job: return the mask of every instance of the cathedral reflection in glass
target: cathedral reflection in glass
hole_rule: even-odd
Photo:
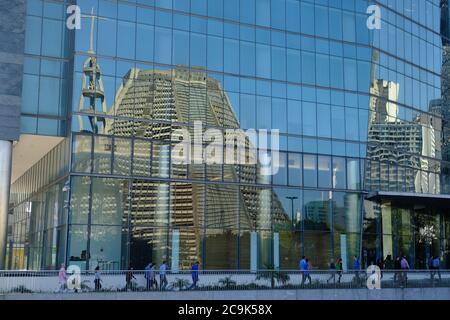
[[[12,185],[13,213],[10,217],[9,269],[55,269],[63,262],[87,269],[143,269],[148,262],[168,261],[173,270],[186,269],[198,259],[203,269],[297,269],[300,257],[306,254],[315,268],[327,269],[328,261],[342,257],[346,268],[351,268],[353,255],[360,256],[364,265],[405,254],[414,269],[426,268],[429,256],[441,256],[441,266],[450,268],[450,84],[448,4],[446,0],[376,1],[382,12],[381,29],[368,30],[366,9],[374,1],[354,0],[143,0],[129,1],[89,0],[77,1],[84,15],[97,15],[92,29],[90,19],[83,19],[81,30],[68,31],[63,23],[46,38],[40,35],[43,45],[57,36],[67,38],[73,54],[68,67],[72,72],[70,89],[61,92],[52,87],[45,94],[64,95],[71,121],[68,137],[50,154],[47,166],[40,162]],[[279,170],[274,176],[262,177],[256,164],[175,163],[172,151],[179,141],[173,141],[173,131],[186,127],[191,133],[199,120],[205,129],[279,129]],[[36,8],[47,1],[29,1],[27,33],[32,33],[34,24],[65,20],[65,7],[61,5],[60,15],[50,19]],[[48,53],[30,50],[27,59],[40,59]],[[38,77],[43,70],[24,70],[29,77]],[[35,89],[24,84],[24,96]],[[41,45],[29,39],[28,48]],[[32,178],[45,174],[38,184]]]

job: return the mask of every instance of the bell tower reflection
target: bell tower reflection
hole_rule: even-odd
[[[82,16],[82,18],[90,18],[90,44],[88,52],[89,56],[83,66],[83,73],[82,86],[79,104],[79,112],[91,114],[101,113],[106,115],[107,109],[103,81],[102,82],[100,66],[98,65],[93,43],[95,19],[106,20],[106,19],[94,15],[93,7],[90,14],[92,15]],[[101,133],[105,126],[105,118],[101,116],[90,115],[88,116],[90,128],[87,128],[94,133]],[[78,117],[80,131],[86,129],[81,116]]]

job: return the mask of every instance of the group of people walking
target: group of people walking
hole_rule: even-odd
[[[329,269],[331,270],[331,274],[329,278],[327,279],[327,283],[331,282],[329,281],[332,280],[334,284],[336,281],[336,274],[338,277],[338,283],[340,283],[342,276],[343,265],[342,264],[342,260],[340,257],[335,264],[334,259],[331,259],[329,265]]]
[[[144,277],[146,280],[146,288],[147,290],[154,289],[152,288],[158,289],[158,283],[156,279],[155,268],[156,270],[156,264],[152,262],[151,262],[145,267],[144,272]],[[160,285],[159,289],[163,291],[166,287],[168,283],[166,273],[167,275],[167,269],[168,269],[166,261],[163,261],[159,268]]]
[[[158,282],[156,279],[156,264],[150,261],[144,270],[144,277],[146,281],[146,290],[158,289]],[[166,261],[163,261],[159,268],[159,289],[162,290],[166,289],[168,282],[167,278],[168,266]],[[59,292],[65,291],[67,287],[68,276],[64,264],[62,264],[58,273]],[[130,266],[125,275],[126,285],[125,290],[134,290],[135,285],[133,280],[137,279],[134,274],[134,269]],[[199,261],[192,264],[191,271],[192,283],[189,289],[196,288],[199,280]],[[94,280],[94,291],[100,291],[102,287],[102,277],[99,266],[95,267]]]
[[[330,276],[327,280],[328,284],[332,279],[334,284],[336,281],[336,275],[338,278],[337,282],[340,283],[342,277],[343,269],[343,259],[339,258],[336,263],[334,259],[330,259],[329,268],[331,272]],[[299,267],[301,271],[302,277],[301,285],[305,284],[308,279],[310,285],[312,280],[310,274],[311,264],[310,260],[303,255],[299,263]],[[359,276],[360,264],[359,259],[355,256],[354,259],[354,263],[355,275],[359,280]]]
[[[153,288],[158,289],[158,283],[156,279],[155,269],[156,265],[152,261],[144,268],[144,277],[146,280],[146,289],[149,290]],[[167,277],[168,266],[166,261],[163,261],[159,268],[159,273],[160,283],[159,290],[165,290],[168,284]],[[192,284],[189,288],[190,289],[196,288],[199,280],[199,261],[192,264],[191,270]],[[128,277],[127,277],[127,283],[132,280]]]
[[[69,278],[67,274],[66,269],[64,264],[61,264],[61,266],[58,273],[59,291],[60,292],[64,292],[68,286],[68,282]],[[100,291],[102,287],[101,282],[102,282],[101,277],[100,269],[98,265],[94,271],[95,271],[94,276],[94,283],[95,291]],[[74,284],[74,288],[75,292],[77,292],[78,288]],[[81,282],[79,285],[80,285],[81,288]]]
[[[394,283],[404,286],[407,286],[407,272],[410,268],[407,258],[403,255],[397,256],[394,261],[390,255],[385,259],[379,259],[376,264],[379,268],[381,279],[383,275],[382,269],[392,269],[394,273]],[[334,281],[333,283],[340,283],[343,273],[343,259],[339,258],[336,263],[334,259],[330,260],[329,265],[330,275],[326,282]],[[156,279],[156,264],[150,261],[144,270],[144,277],[146,281],[146,290],[158,289],[158,282]],[[312,281],[310,272],[312,265],[310,261],[307,257],[303,256],[299,262],[299,267],[302,276],[301,285],[305,285],[307,282],[311,285]],[[430,270],[431,280],[433,281],[436,276],[436,274],[441,281],[440,260],[439,256],[431,256],[428,262],[428,266]],[[167,278],[168,266],[165,260],[159,267],[159,290],[165,290],[168,284]],[[188,289],[192,289],[196,288],[199,280],[199,260],[192,264],[191,270],[192,284]],[[58,273],[58,277],[60,286],[59,291],[64,291],[67,286],[68,277],[63,263]],[[354,255],[353,264],[354,281],[355,279],[359,284],[364,277],[360,278],[361,268],[361,263],[358,257]],[[131,265],[126,273],[126,290],[133,290],[135,286],[133,280],[136,280]],[[102,278],[99,266],[95,268],[94,280],[95,291],[100,291],[102,287]],[[376,266],[372,260],[371,266]]]
[[[402,286],[406,286],[407,282],[407,272],[410,268],[407,258],[403,255],[397,257],[394,262],[389,268],[394,270],[394,283],[398,283]],[[327,284],[331,281],[336,284],[336,277],[339,284],[343,274],[343,262],[342,258],[339,258],[336,263],[334,259],[330,260],[329,265],[330,275],[327,280]],[[311,264],[308,258],[303,256],[299,263],[299,267],[301,271],[302,277],[301,285],[304,285],[307,281],[311,284],[311,276],[310,274]],[[357,283],[361,284],[364,277],[361,276],[361,263],[358,257],[354,255],[353,262],[353,267],[352,272],[354,276],[353,280]],[[440,267],[440,261],[439,257],[431,257],[429,263],[429,268],[431,270],[431,279],[433,280],[436,275],[436,273],[441,280]],[[376,264],[380,270],[380,279],[383,277],[382,270],[388,268],[387,265],[392,260],[389,256],[386,260],[379,259]],[[372,260],[371,265],[375,267],[375,263]]]

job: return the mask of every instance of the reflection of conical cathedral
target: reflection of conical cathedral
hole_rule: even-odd
[[[200,70],[194,71],[180,67],[174,70],[160,71],[131,69],[124,79],[123,84],[117,91],[115,103],[109,114],[119,118],[108,118],[105,128],[105,134],[119,136],[132,136],[139,138],[152,139],[150,144],[143,141],[134,144],[134,161],[143,176],[149,175],[145,163],[151,151],[151,173],[158,178],[168,178],[170,173],[171,178],[180,179],[211,180],[223,180],[247,183],[257,183],[259,169],[257,165],[209,165],[197,164],[187,165],[169,164],[169,143],[173,130],[180,128],[175,123],[191,123],[202,120],[203,125],[230,128],[240,128],[228,98],[222,89],[218,81],[207,77],[205,72]],[[145,240],[149,242],[157,259],[162,259],[169,244],[167,233],[169,224],[172,229],[180,228],[180,267],[186,267],[199,256],[201,236],[205,227],[208,237],[226,237],[224,230],[236,234],[239,229],[247,231],[257,228],[270,228],[272,222],[286,222],[288,218],[274,192],[266,193],[252,187],[240,187],[217,184],[198,184],[187,182],[172,183],[170,187],[166,184],[136,179],[132,184],[131,190],[132,240]],[[216,247],[213,252],[208,252],[209,258],[219,265],[224,265],[226,247],[222,249]],[[124,119],[128,117],[143,120],[132,122]],[[120,155],[120,145],[114,145]],[[262,206],[272,206],[264,210]],[[260,198],[270,197],[268,201]]]

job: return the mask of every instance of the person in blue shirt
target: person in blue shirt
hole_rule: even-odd
[[[311,279],[310,273],[309,271],[311,267],[311,264],[308,258],[306,258],[305,261],[306,262],[305,266],[305,270],[304,275],[305,273],[305,279],[308,279],[309,280],[309,284],[311,284],[312,280]]]
[[[302,258],[299,263],[299,268],[300,270],[304,270],[304,269],[306,265],[306,261],[305,256],[302,256]]]
[[[361,268],[361,265],[359,260],[357,256],[355,254],[354,259],[353,267],[355,274],[355,280],[358,281],[360,280],[359,276],[359,272]]]
[[[145,267],[144,272],[144,277],[146,280],[146,289],[148,290],[150,289],[152,285],[151,280],[152,280],[150,275],[152,264],[151,262]]]
[[[196,261],[192,266],[191,270],[192,280],[193,282],[189,289],[195,288],[197,287],[197,283],[199,279],[198,275],[199,271],[199,261]]]
[[[354,256],[354,269],[356,270],[360,270],[361,268],[360,262],[357,256]]]
[[[309,272],[307,271],[309,267],[308,264],[308,259],[305,258],[305,256],[302,256],[302,259],[300,260],[299,267],[302,272],[301,271],[302,277],[302,286],[304,283],[308,277],[311,284],[311,277],[309,276]]]
[[[439,268],[440,270],[440,260],[439,256],[434,256],[433,260],[432,261],[432,268],[434,271],[433,270],[431,277],[432,275],[432,280],[434,280],[434,276],[435,276],[437,272],[439,280],[440,282],[441,280],[441,274]]]

